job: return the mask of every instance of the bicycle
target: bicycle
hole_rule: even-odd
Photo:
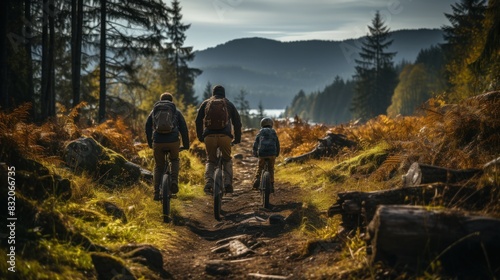
[[[222,198],[225,193],[224,187],[225,175],[221,149],[217,147],[217,163],[216,168],[214,172],[214,181],[213,192],[214,214],[214,218],[219,221],[221,218],[221,212]]]
[[[171,220],[170,216],[171,208],[171,199],[176,197],[176,194],[171,194],[172,177],[170,165],[170,161],[168,159],[165,163],[165,167],[162,178],[160,189],[160,194],[162,205],[162,214],[164,223],[169,223]],[[187,150],[186,148],[181,148],[180,151]]]
[[[269,208],[270,204],[269,201],[272,190],[271,179],[271,175],[269,169],[269,160],[270,159],[266,158],[264,167],[261,173],[260,180],[259,190],[261,195],[261,199],[262,205],[265,208]]]
[[[171,190],[171,182],[172,184],[170,165],[169,161],[166,161],[165,165],[165,169],[162,178],[160,189],[160,194],[162,205],[163,220],[166,224],[170,222],[170,215],[171,205],[170,201],[172,197]]]

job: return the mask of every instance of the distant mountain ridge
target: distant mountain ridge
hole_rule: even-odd
[[[341,41],[323,41],[319,40],[284,42],[256,37],[236,39],[208,49],[195,52],[195,59],[189,65],[203,70],[203,74],[198,77],[195,82],[195,88],[197,95],[201,96],[209,80],[213,85],[218,84],[225,85],[228,98],[233,98],[243,89],[248,93],[247,98],[252,108],[256,108],[260,101],[265,109],[284,108],[301,89],[307,93],[323,90],[325,86],[331,84],[337,75],[345,79],[351,79],[363,37]],[[389,51],[397,52],[394,61],[398,63],[403,60],[413,62],[420,50],[443,42],[442,29],[419,29],[417,30],[400,30],[391,32],[393,43]]]

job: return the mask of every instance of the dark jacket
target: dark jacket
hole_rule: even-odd
[[[253,145],[253,155],[256,156],[260,157],[273,156],[279,156],[280,152],[280,143],[275,130],[269,127],[265,127],[261,129],[257,135]],[[269,139],[274,139],[275,146],[271,148],[267,147],[263,150],[259,150],[260,143],[261,137],[262,134],[266,134],[265,137]]]
[[[179,140],[179,134],[181,135],[182,141],[182,147],[188,148],[190,144],[189,143],[188,129],[184,118],[181,112],[177,109],[175,116],[175,121],[176,125],[174,129],[171,133],[165,134],[153,132],[153,118],[152,116],[153,110],[149,115],[146,122],[145,128],[148,144],[151,148],[153,143],[171,143],[175,142]]]
[[[212,134],[225,134],[229,136],[234,139],[234,143],[236,144],[241,142],[241,128],[242,126],[240,116],[236,108],[233,103],[226,99],[230,121],[226,127],[220,130],[210,130],[205,128],[204,125],[205,110],[208,102],[208,98],[207,100],[203,101],[198,110],[196,120],[196,131],[198,139],[202,142],[205,136]],[[234,128],[234,137],[233,137],[231,129],[231,122]],[[216,96],[216,98],[223,98],[225,97],[220,97]]]

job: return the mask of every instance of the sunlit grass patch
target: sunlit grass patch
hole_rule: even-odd
[[[348,176],[355,174],[368,175],[376,170],[382,163],[388,155],[387,150],[390,147],[384,142],[382,142],[377,145],[361,151],[355,156],[340,162],[331,169],[332,172],[341,172]]]
[[[68,243],[64,243],[60,241],[53,239],[42,239],[38,244],[36,252],[37,251],[43,254],[46,254],[46,258],[50,261],[50,265],[59,267],[62,266],[67,266],[81,270],[93,270],[93,265],[90,256],[87,251],[80,247]]]
[[[137,184],[130,188],[111,191],[105,188],[95,189],[95,197],[86,201],[84,204],[74,203],[70,203],[60,207],[60,211],[67,216],[73,226],[80,232],[91,239],[96,244],[108,247],[112,247],[130,243],[146,243],[158,246],[171,246],[176,233],[172,226],[163,223],[161,203],[153,201],[153,193],[148,188],[141,184]],[[101,205],[104,200],[117,206],[126,215],[126,220],[118,218],[106,212]]]
[[[97,187],[98,189],[98,184],[93,180],[91,175],[86,172],[76,175],[76,174],[64,168],[56,168],[56,174],[58,174],[65,178],[68,178],[71,182],[71,200],[77,202],[83,202],[87,199],[93,197],[95,191]]]
[[[334,250],[336,254],[332,254],[330,261],[332,263],[323,263],[319,264],[312,269],[306,272],[307,275],[313,275],[319,279],[366,279],[370,275],[374,276],[371,271],[374,269],[370,266],[366,252],[366,244],[362,235],[358,232],[351,236],[343,237],[336,236],[336,233],[329,231],[325,238],[321,238],[318,240],[325,240],[325,242],[330,242],[330,247],[335,249],[329,249],[330,251]],[[326,250],[328,250],[328,243],[324,243],[322,247]],[[337,221],[332,221],[334,228],[337,224]],[[347,274],[348,278],[344,278]]]
[[[179,182],[182,184],[198,185],[203,186],[204,182],[204,178],[205,166],[199,158],[189,152],[185,151],[180,153],[180,163]]]
[[[152,149],[148,147],[138,151],[138,155],[141,159],[145,168],[152,171],[154,167],[154,162],[153,149]]]
[[[303,163],[292,163],[285,165],[276,167],[275,176],[275,181],[285,182],[308,189],[313,189],[321,187],[325,184],[329,183],[328,176],[327,178],[328,172],[332,165],[332,161],[314,160],[310,160]]]
[[[28,280],[49,279],[84,279],[93,277],[94,269],[89,253],[82,248],[71,244],[59,241],[55,239],[41,239],[39,243],[31,244],[26,244],[25,247],[17,247],[23,249],[17,252],[16,259],[15,272],[11,272],[7,270],[8,266],[5,249],[0,248],[0,268],[6,275],[11,274],[12,278],[8,277],[4,279],[24,279]]]
[[[193,185],[189,183],[185,184],[180,184],[179,189],[179,191],[177,195],[177,200],[183,201],[192,200],[195,198],[204,196],[203,185],[199,184]]]

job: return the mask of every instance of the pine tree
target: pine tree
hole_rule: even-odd
[[[478,57],[471,65],[471,67],[476,75],[481,76],[482,88],[487,91],[494,90],[498,90],[500,87],[500,0],[489,0],[488,5],[483,23],[484,36],[484,44],[480,47],[480,51]]]
[[[368,26],[369,32],[363,44],[359,54],[360,58],[356,60],[356,74],[353,76],[356,83],[355,95],[353,98],[352,108],[353,116],[365,120],[380,114],[385,114],[387,107],[389,106],[392,95],[397,82],[397,75],[394,69],[392,60],[396,53],[385,51],[393,42],[390,38],[389,28],[385,26],[383,21],[379,12],[377,11],[372,22],[372,26]]]
[[[211,97],[212,95],[212,85],[210,81],[208,81],[206,85],[205,89],[203,93],[203,97],[202,95],[203,100],[205,100]]]
[[[250,123],[250,107],[249,102],[246,98],[247,93],[248,94],[245,90],[241,89],[239,95],[236,96],[234,101],[237,109],[240,115],[243,127],[244,126],[249,127]]]
[[[71,67],[72,95],[73,99],[72,104],[73,107],[77,106],[80,102],[81,92],[80,88],[81,86],[82,54],[83,32],[83,15],[84,17],[83,4],[84,0],[76,0],[71,2]]]
[[[480,93],[482,90],[477,80],[468,65],[472,63],[477,54],[477,49],[479,44],[484,41],[482,29],[485,16],[486,8],[484,0],[462,0],[452,6],[452,14],[445,14],[451,25],[443,27],[445,43],[442,46],[446,55],[446,69],[447,77],[451,87],[451,94],[449,97],[450,101],[456,101],[460,99]]]
[[[182,95],[184,104],[189,105],[196,105],[198,101],[193,88],[195,78],[203,72],[201,70],[193,68],[189,68],[188,63],[194,59],[193,47],[184,47],[184,42],[186,38],[185,32],[189,29],[190,24],[184,24],[181,22],[182,18],[180,4],[178,0],[173,0],[170,12],[171,16],[167,23],[168,27],[168,37],[170,41],[167,45],[167,59],[174,68],[174,77],[176,88],[175,94]]]
[[[160,19],[166,17],[167,9],[161,0],[134,0],[126,2],[115,0],[99,0],[100,5],[93,10],[89,11],[90,14],[94,13],[98,15],[99,21],[99,59],[100,81],[98,122],[102,122],[106,117],[106,100],[108,84],[119,83],[132,87],[141,86],[134,75],[138,72],[139,66],[136,62],[137,55],[152,55],[154,50],[160,48],[160,43],[163,38],[161,33],[164,28]]]

